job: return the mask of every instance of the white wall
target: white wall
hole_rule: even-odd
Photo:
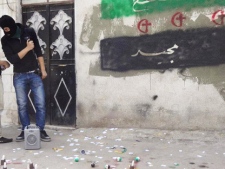
[[[224,113],[225,109],[223,88],[225,88],[224,75],[225,69],[224,65],[209,67],[199,67],[186,69],[184,74],[188,76],[181,76],[178,69],[173,69],[163,73],[156,70],[145,70],[122,72],[102,71],[100,65],[100,40],[108,37],[125,36],[139,36],[139,34],[133,26],[136,24],[137,18],[133,16],[120,19],[105,20],[101,20],[100,6],[101,0],[84,0],[80,1],[75,1],[75,20],[76,58],[77,106],[77,127],[133,127],[152,128],[175,129],[224,129],[225,115]],[[17,111],[14,90],[12,84],[12,68],[3,72],[3,80],[5,88],[5,112],[3,116],[3,124],[16,123],[16,119]],[[10,9],[5,1],[1,0],[0,7],[1,8],[0,15],[8,14],[17,20],[21,20],[21,10],[18,0],[9,1]],[[168,13],[161,13],[163,14],[149,16],[158,26],[152,30],[152,34],[168,29],[164,26]],[[215,9],[211,8],[206,10],[199,11],[205,15]],[[189,11],[186,15],[193,16],[194,11]],[[109,28],[112,32],[104,32],[103,28]],[[99,36],[90,33],[101,31]],[[194,26],[201,27],[204,23]],[[126,25],[130,29],[123,29]],[[154,101],[154,96],[159,96]],[[120,25],[122,19],[124,25]],[[102,29],[100,23],[104,25]],[[112,29],[108,25],[113,25]],[[190,26],[186,24],[186,29]]]
[[[100,0],[83,0],[75,2],[76,22],[76,55],[77,89],[77,125],[80,127],[133,127],[174,129],[224,129],[225,115],[225,107],[223,95],[219,92],[225,87],[224,84],[225,76],[219,72],[225,72],[225,66],[221,65],[210,67],[199,67],[186,69],[184,73],[189,76],[181,76],[178,69],[174,69],[161,73],[156,70],[145,70],[122,72],[102,71],[100,67],[100,40],[108,37],[127,36],[138,36],[135,25],[137,20],[134,16],[122,18],[124,25],[118,25],[121,19],[103,20],[100,19]],[[169,19],[167,13],[160,13],[162,14],[148,16],[159,26],[153,28],[151,34],[168,29],[165,24]],[[207,16],[216,8],[210,8],[188,12],[185,14],[193,18],[195,13]],[[129,26],[129,30],[117,31],[105,33],[101,25],[117,26],[122,30],[124,26]],[[204,26],[205,22],[192,26],[186,25],[186,28]],[[92,32],[99,32],[99,28],[102,33],[100,37]],[[152,98],[157,95],[156,101]],[[213,78],[217,78],[215,83]]]
[[[2,72],[2,77],[4,88],[4,111],[1,118],[2,118],[2,125],[4,126],[14,124],[18,124],[18,118],[16,100],[15,93],[12,81],[13,66],[11,64],[10,68],[9,68]],[[7,5],[7,1],[3,0],[0,0],[0,16],[7,14],[8,15],[12,16],[17,22],[21,22],[21,14],[20,1],[16,0],[9,0]],[[2,50],[0,50],[0,58],[4,60],[6,60],[6,59]],[[2,37],[4,33],[3,32],[1,28],[0,30],[0,37]],[[0,47],[1,49],[1,45],[0,43]]]

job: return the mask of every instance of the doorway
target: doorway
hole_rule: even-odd
[[[76,127],[76,85],[75,64],[74,29],[75,31],[74,16],[74,4],[72,3],[70,4],[51,4],[32,6],[22,6],[22,16],[23,24],[33,28],[38,36],[39,43],[42,49],[42,53],[44,57],[46,68],[48,75],[47,79],[44,80],[46,95],[47,114],[46,119],[46,124],[54,125],[69,126]],[[31,122],[35,122],[35,109],[33,105],[32,98],[32,92],[29,93],[30,105],[30,114]]]

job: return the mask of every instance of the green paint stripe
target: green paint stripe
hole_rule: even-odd
[[[137,15],[150,14],[156,12],[160,12],[167,11],[175,9],[179,9],[188,10],[195,8],[202,8],[216,6],[224,6],[225,4],[225,0],[155,0],[151,2],[151,0],[102,0],[101,3],[101,7],[102,19],[110,19],[117,18],[125,16]],[[136,12],[132,9],[139,10],[145,10],[141,12]],[[133,6],[134,2],[140,2],[138,3],[137,3]],[[141,3],[146,3],[144,4],[139,4]]]

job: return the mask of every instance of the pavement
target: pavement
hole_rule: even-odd
[[[3,129],[3,136],[8,138],[13,137],[14,141],[12,143],[0,144],[0,159],[5,156],[7,164],[7,169],[30,169],[27,164],[29,160],[39,169],[83,169],[96,168],[103,169],[108,167],[118,169],[128,169],[133,167],[135,169],[162,169],[166,168],[183,169],[196,169],[200,168],[225,169],[225,131],[175,131],[151,129],[123,128],[78,128],[74,129],[52,126],[46,126],[46,131],[53,141],[49,142],[40,142],[40,149],[35,149],[25,150],[25,142],[15,142],[15,137],[20,134],[20,130],[18,126],[10,126]],[[4,167],[0,166],[1,169]]]

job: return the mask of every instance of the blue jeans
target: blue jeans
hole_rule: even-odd
[[[36,110],[36,125],[41,129],[39,130],[43,130],[45,125],[46,108],[45,101],[45,95],[44,86],[42,80],[40,76],[34,73],[15,73],[13,77],[13,84],[15,88],[18,108],[18,110],[20,121],[22,125],[22,129],[23,131],[26,126],[30,125],[30,121],[28,109],[29,101],[28,94],[30,90],[32,91],[34,106]]]

